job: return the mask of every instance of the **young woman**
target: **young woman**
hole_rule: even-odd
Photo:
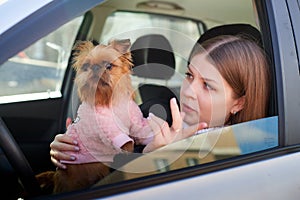
[[[172,127],[168,128],[162,120],[154,116],[151,116],[149,122],[155,132],[154,140],[145,147],[144,152],[148,152],[170,143],[187,137],[193,135],[198,124],[198,130],[204,128],[216,128],[261,118],[266,117],[269,92],[269,71],[266,59],[263,52],[253,41],[234,36],[219,36],[204,42],[201,46],[197,46],[192,54],[190,63],[181,90],[180,100],[181,110],[184,114],[180,113],[174,102],[171,102],[172,110],[172,114],[174,121]],[[187,125],[190,127],[187,131],[183,130],[180,134],[175,132]],[[191,126],[195,130],[192,132]]]
[[[191,59],[182,85],[180,98],[181,112],[173,98],[170,103],[173,121],[171,128],[164,120],[150,114],[148,120],[155,134],[152,141],[145,147],[143,152],[149,152],[168,144],[186,138],[202,131],[217,128],[256,119],[266,117],[269,93],[269,70],[264,53],[260,47],[252,40],[237,36],[232,36],[224,35],[210,39],[193,49]],[[51,144],[51,149],[50,153],[52,161],[57,167],[65,168],[65,165],[61,164],[58,160],[74,160],[75,158],[63,153],[63,151],[72,150],[77,151],[76,141],[73,141],[68,137],[63,134],[59,134]]]

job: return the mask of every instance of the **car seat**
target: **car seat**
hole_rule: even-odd
[[[248,38],[253,40],[254,41],[260,46],[262,47],[262,40],[260,31],[254,27],[248,24],[227,24],[225,25],[217,26],[210,29],[200,36],[200,37],[197,42],[201,44],[204,41],[217,36],[220,35],[240,35]]]
[[[227,24],[214,27],[208,30],[201,35],[194,46],[191,52],[192,52],[196,49],[198,45],[209,39],[222,35],[239,35],[246,38],[250,39],[254,41],[261,47],[263,47],[261,35],[260,31],[254,27],[248,24],[243,24],[239,23],[237,24]],[[190,57],[189,56],[189,59],[190,61]],[[189,55],[191,56],[192,54]]]
[[[158,34],[150,34],[139,37],[132,45],[131,50],[134,65],[133,70],[133,75],[145,80],[150,79],[156,79],[156,80],[168,82],[175,72],[175,58],[172,47],[167,38],[162,35]],[[142,104],[140,106],[144,116],[147,117],[150,112],[163,119],[171,125],[172,119],[169,104],[170,99],[173,97],[177,98],[176,92],[169,88],[165,86],[156,84],[144,83],[140,83],[138,86],[138,90],[140,94],[142,100]]]

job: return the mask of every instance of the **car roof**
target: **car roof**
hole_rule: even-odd
[[[1,15],[5,16],[5,20],[1,20],[0,23],[0,35],[7,30],[28,16],[32,13],[49,3],[54,0],[41,0],[37,1],[33,0],[27,0],[25,5],[22,0],[0,0],[0,11]]]
[[[252,24],[253,17],[253,13],[251,12],[253,9],[252,1],[250,0],[245,1],[237,0],[206,0],[202,1],[196,0],[161,0],[157,1],[141,0],[131,0],[127,1],[121,0],[110,0],[104,2],[102,6],[123,10],[143,12],[162,13],[171,15],[199,20],[199,19],[224,24],[245,21],[243,22]],[[229,12],[227,11],[234,9],[234,12]]]

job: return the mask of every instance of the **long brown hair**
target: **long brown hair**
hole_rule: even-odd
[[[205,52],[209,61],[215,66],[222,76],[232,88],[235,94],[234,99],[244,96],[245,98],[244,108],[235,114],[231,114],[226,124],[234,124],[266,117],[267,113],[269,95],[270,91],[270,87],[269,67],[263,50],[253,41],[244,37],[236,36],[223,35],[208,40],[202,43],[200,48],[194,48],[192,55]]]

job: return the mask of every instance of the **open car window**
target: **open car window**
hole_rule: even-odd
[[[265,118],[247,122],[225,127],[199,134],[181,141],[168,145],[150,153],[144,154],[137,154],[129,156],[124,155],[124,156],[117,159],[122,162],[130,161],[126,164],[118,168],[108,176],[97,184],[96,186],[118,182],[147,176],[190,167],[204,164],[253,153],[277,147],[278,145],[278,116]]]
[[[53,98],[61,97],[61,89],[66,69],[67,69],[69,59],[75,38],[75,37],[83,18],[82,16],[74,19],[53,32],[42,38],[27,48],[17,54],[1,65],[0,66],[0,104],[24,101]]]
[[[114,171],[108,176],[99,182],[96,186],[107,184],[164,173],[175,170],[183,169],[191,167],[245,155],[277,147],[278,145],[278,117],[271,114],[272,117],[265,118],[238,124],[207,132],[169,145],[153,152],[147,154],[117,155],[113,167]],[[112,38],[129,38],[133,44],[142,36],[149,34],[160,34],[167,38],[172,47],[175,58],[175,66],[174,73],[169,79],[163,80],[132,75],[133,87],[138,88],[144,84],[153,84],[165,86],[173,91],[179,99],[179,92],[187,65],[191,50],[193,46],[200,36],[206,31],[206,26],[200,21],[195,21],[188,19],[165,16],[147,13],[139,13],[120,11],[116,11],[110,15],[106,19],[102,33],[99,39],[100,43],[106,43]],[[137,98],[136,101],[140,104],[145,102]],[[217,26],[221,24],[215,24],[212,26]]]

